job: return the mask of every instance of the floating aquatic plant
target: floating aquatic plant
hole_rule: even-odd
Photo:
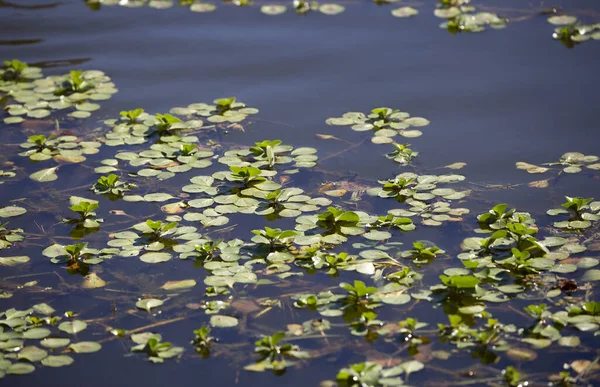
[[[53,158],[57,161],[64,162],[69,162],[76,163],[86,161],[85,155],[89,155],[98,153],[102,143],[91,141],[82,141],[75,136],[69,135],[56,136],[34,135],[28,137],[27,141],[21,144],[20,147],[29,150],[19,153],[20,156],[26,156],[33,161],[44,161]]]
[[[387,212],[391,215],[399,217],[408,217],[419,215],[423,220],[423,224],[433,226],[439,226],[445,221],[454,221],[461,220],[460,216],[470,212],[465,208],[451,208],[449,203],[445,201],[460,200],[470,194],[471,190],[458,191],[451,188],[443,188],[438,186],[439,184],[456,183],[464,180],[464,176],[451,174],[438,176],[432,175],[419,175],[412,173],[402,173],[392,179],[380,181],[381,187],[372,188],[366,191],[368,195],[384,198],[394,198],[400,203],[409,204],[409,209],[395,209]]]
[[[600,40],[600,23],[584,25],[576,17],[567,15],[555,15],[557,16],[552,16],[547,19],[550,24],[557,26],[552,35],[554,39],[559,40],[566,46],[570,48],[574,47],[575,45],[588,40]]]
[[[119,253],[118,249],[111,248],[97,249],[88,248],[88,243],[77,243],[79,244],[68,245],[52,244],[42,251],[42,255],[48,257],[52,263],[59,264],[63,263],[67,265],[67,270],[71,272],[86,275],[89,273],[89,265],[99,264]]]
[[[6,180],[4,179],[9,179],[14,177],[16,176],[16,172],[13,171],[15,170],[0,170],[0,184],[4,184]]]
[[[410,127],[420,127],[428,125],[430,121],[421,117],[410,117],[409,113],[404,112],[386,107],[380,107],[371,110],[371,114],[366,114],[359,112],[351,112],[345,113],[342,117],[326,119],[326,123],[330,125],[349,126],[356,131],[375,131],[371,140],[375,144],[394,143],[393,137],[400,135],[404,137],[411,138],[422,136],[422,131],[415,129],[409,130]]]
[[[200,354],[202,357],[207,358],[210,356],[210,350],[213,342],[216,341],[214,337],[210,336],[211,329],[208,325],[204,325],[193,332],[195,336],[192,342],[195,348],[196,352]]]
[[[91,190],[98,194],[102,194],[107,195],[112,199],[121,198],[124,194],[124,193],[135,187],[135,185],[128,183],[119,179],[121,178],[115,174],[111,174],[106,176],[101,176],[92,186]]]
[[[317,11],[329,15],[334,15],[343,12],[345,8],[343,6],[336,4],[325,3],[321,4],[317,1],[299,0],[293,0],[293,9],[299,14],[306,14],[312,11]]]
[[[87,118],[95,111],[100,109],[100,104],[93,102],[110,99],[117,90],[109,77],[102,72],[95,70],[81,71],[77,70],[65,75],[34,79],[29,82],[19,82],[0,85],[0,89],[8,98],[10,103],[6,106],[7,112],[11,117],[5,118],[5,123],[18,123],[24,120],[23,116],[30,118],[44,118],[57,111],[75,108],[76,109],[67,115],[76,118]]]
[[[308,147],[297,148],[287,145],[283,145],[280,140],[265,140],[260,142],[256,142],[254,146],[247,148],[226,151],[219,159],[219,163],[225,164],[229,166],[250,166],[258,168],[271,168],[295,162],[295,167],[302,168],[307,168],[314,167],[318,158],[316,149]],[[298,170],[286,170],[285,173],[296,173]]]
[[[0,313],[0,333],[2,337],[0,341],[0,376],[11,375],[21,375],[31,373],[39,366],[52,367],[68,366],[74,362],[73,357],[64,354],[65,350],[72,354],[82,354],[96,352],[102,348],[101,344],[93,341],[80,341],[82,331],[86,330],[87,324],[83,321],[70,317],[66,320],[49,305],[45,303],[41,303],[24,310],[19,310],[11,308]],[[64,315],[72,316],[72,313]]]
[[[159,334],[147,332],[145,333],[140,333],[131,335],[131,339],[136,345],[131,348],[131,352],[142,352],[146,354],[148,360],[154,363],[163,363],[165,359],[175,358],[179,356],[184,352],[184,348],[174,346],[169,342],[162,341],[162,336]]]
[[[569,219],[565,221],[555,222],[553,225],[558,228],[568,230],[582,230],[591,227],[593,223],[600,220],[600,201],[595,201],[594,203],[593,198],[570,197],[566,196],[566,202],[561,205],[561,208],[551,209],[547,211],[547,214],[552,216],[563,215],[568,215]]]
[[[392,152],[386,154],[386,158],[393,160],[401,165],[408,165],[412,160],[418,156],[419,152],[416,152],[409,148],[410,144],[405,144],[391,143],[396,149]]]
[[[194,144],[199,140],[194,136],[181,137],[179,136],[161,137],[161,142],[151,145],[149,149],[143,150],[138,153],[130,152],[121,152],[116,154],[115,158],[119,160],[128,161],[130,166],[135,167],[145,167],[137,171],[137,175],[143,177],[155,177],[160,180],[164,180],[173,177],[177,173],[187,172],[194,168],[202,169],[212,165],[212,161],[210,159],[214,154],[212,150],[200,149]],[[102,168],[98,171],[102,173],[117,171],[118,161],[116,166],[113,161],[103,163],[107,166]]]
[[[433,14],[437,17],[447,19],[447,22],[440,24],[440,27],[446,29],[453,34],[461,32],[483,32],[487,26],[495,29],[504,28],[509,20],[500,17],[496,14],[488,12],[476,12],[476,7],[469,5],[470,0],[440,0]]]
[[[592,155],[587,155],[577,152],[567,152],[561,156],[558,162],[547,163],[541,164],[549,167],[560,166],[560,167],[564,173],[578,173],[582,171],[584,167],[593,170],[600,170],[600,163],[596,162],[600,159],[596,156]],[[525,162],[517,162],[516,165],[517,169],[524,170],[531,174],[545,173],[551,169],[549,168],[535,165]]]
[[[403,379],[399,377],[404,374],[407,378],[409,374],[422,370],[424,368],[424,364],[416,360],[411,360],[395,366],[385,368],[380,364],[373,362],[365,362],[350,365],[348,368],[342,368],[338,373],[336,377],[337,383],[340,387],[354,387],[365,386],[374,387],[384,385],[395,386],[404,384]]]
[[[449,342],[455,345],[460,349],[468,349],[474,358],[480,359],[483,364],[493,364],[500,358],[495,352],[506,352],[509,348],[509,342],[505,339],[517,330],[514,325],[505,325],[501,323],[486,312],[477,312],[481,313],[485,324],[478,327],[473,327],[466,323],[459,314],[452,314],[448,316],[449,321],[449,325],[438,324],[439,337],[441,342]],[[466,314],[470,314],[478,308],[468,307],[462,309]]]
[[[419,13],[420,12],[416,9],[411,7],[398,7],[400,8],[392,9],[391,14],[395,17],[402,18],[406,18],[418,15]]]
[[[24,238],[22,229],[8,229],[7,226],[9,222],[4,223],[0,224],[0,250],[6,249],[11,247],[14,243],[22,241]]]
[[[76,213],[79,216],[72,218],[67,218],[63,219],[63,222],[69,224],[74,224],[75,228],[71,232],[71,237],[78,239],[92,232],[97,231],[101,224],[104,220],[96,217],[97,215],[95,211],[99,206],[98,202],[93,200],[72,196],[69,200],[71,204],[70,210]]]
[[[285,337],[285,332],[281,331],[269,336],[265,336],[260,340],[255,342],[255,348],[254,352],[260,356],[259,360],[252,364],[243,368],[249,371],[259,371],[271,370],[276,374],[282,374],[287,367],[294,365],[293,359],[306,359],[311,357],[307,352],[301,351],[298,346],[287,343],[280,345],[279,344]]]

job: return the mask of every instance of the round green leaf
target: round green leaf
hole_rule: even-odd
[[[214,327],[225,328],[230,327],[234,327],[238,325],[238,319],[234,317],[222,315],[213,315],[210,319],[210,325]]]
[[[72,350],[77,353],[91,353],[96,352],[100,350],[102,346],[99,343],[95,342],[89,342],[83,341],[85,342],[80,342],[71,344],[69,347]]]
[[[69,321],[61,323],[58,327],[58,329],[64,332],[71,334],[76,334],[86,329],[87,325],[88,324],[83,321],[79,320],[75,320],[73,321]]]

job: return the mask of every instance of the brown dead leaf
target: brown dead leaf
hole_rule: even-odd
[[[427,344],[429,345],[420,345],[418,348],[418,353],[414,355],[414,359],[419,361],[423,363],[426,363],[432,360],[433,357],[432,352],[432,344]]]
[[[324,194],[328,196],[335,197],[339,197],[344,196],[347,192],[347,190],[343,189],[336,189],[334,190],[330,190],[322,192]]]
[[[516,165],[517,169],[524,170],[531,174],[536,174],[543,173],[549,170],[548,168],[542,167],[528,163],[524,162],[517,162]]]
[[[249,314],[257,311],[261,309],[260,308],[253,300],[247,299],[238,299],[233,301],[232,301],[230,306],[234,309],[244,314]]]
[[[161,207],[161,211],[167,214],[176,214],[184,212],[184,208],[185,204],[184,202],[175,202],[177,203],[172,203],[164,205]]]
[[[109,213],[113,215],[118,215],[120,216],[127,215],[123,210],[110,210]]]
[[[533,181],[529,183],[528,182],[528,186],[534,188],[547,188],[549,185],[549,180],[551,179],[547,179],[543,180]]]
[[[86,160],[86,157],[81,155],[81,156],[66,157],[61,155],[57,155],[52,158],[59,163],[78,163],[82,162]]]
[[[462,162],[456,162],[445,166],[444,168],[448,168],[451,169],[456,170],[464,168],[467,164],[468,163]]]
[[[324,134],[316,134],[316,138],[324,140],[333,140],[344,141],[332,135]]]
[[[298,324],[289,324],[286,326],[288,332],[295,336],[301,336],[303,332],[303,328],[302,325]]]
[[[574,361],[570,364],[571,368],[579,374],[581,374],[585,372],[595,371],[600,369],[600,365],[596,363],[592,365],[592,362],[588,360],[578,360]]]
[[[587,246],[587,249],[590,251],[600,251],[600,242],[596,242]]]
[[[84,281],[83,282],[82,287],[86,289],[92,289],[104,287],[107,283],[99,277],[96,273],[92,273],[84,277]]]

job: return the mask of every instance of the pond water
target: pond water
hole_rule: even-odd
[[[481,1],[471,5],[509,19],[505,28],[453,34],[441,27],[434,0],[379,5],[369,1],[341,2],[346,10],[334,16],[314,11],[298,16],[291,7],[278,16],[260,13],[261,2],[247,7],[219,2],[214,12],[191,12],[187,4],[161,9],[69,0],[1,1],[0,59],[18,59],[42,70],[44,78],[83,69],[86,82],[78,91],[97,94],[78,107],[37,114],[59,100],[60,86],[67,101],[78,76],[42,81],[21,93],[22,105],[0,87],[0,170],[0,222],[7,230],[22,229],[23,240],[11,234],[0,248],[0,332],[0,386],[48,386],[161,385],[333,385],[340,370],[361,362],[381,366],[339,385],[546,385],[579,386],[600,384],[598,341],[600,306],[597,292],[600,202],[572,201],[564,213],[546,214],[570,197],[599,199],[598,98],[600,45],[594,38],[567,47],[555,38],[546,11],[554,7],[588,25],[600,22],[600,5],[585,0],[552,2]],[[294,345],[284,373],[284,363],[259,362],[255,341],[285,331],[283,342]],[[80,216],[68,209],[79,197],[98,202],[99,229],[62,221]],[[111,196],[90,189],[100,177],[113,173],[135,187]],[[269,227],[298,232],[270,245],[251,232]],[[406,144],[419,155],[405,165],[384,156],[395,150],[393,143]],[[500,203],[530,215],[490,216],[486,224],[477,218]],[[304,191],[283,191],[294,199],[278,198],[288,212],[272,215],[273,191],[297,187]],[[193,110],[172,109],[234,96],[255,112],[221,100],[221,108],[192,105]],[[118,113],[140,108],[147,112],[133,119],[143,135],[128,135],[132,128]],[[157,135],[154,114],[171,112],[184,123],[165,123]],[[201,326],[210,327],[211,347],[190,343]],[[85,242],[91,250],[73,260],[64,246]],[[150,353],[147,331],[173,344]],[[29,136],[39,135],[67,136],[60,147]],[[393,18],[392,9],[413,6],[418,16]],[[252,163],[262,176],[248,177],[234,168]],[[294,148],[265,143],[253,153],[244,150],[262,140],[277,140]],[[348,112],[365,112],[385,106],[371,118],[356,114],[335,120]],[[355,279],[377,289],[342,289],[341,282],[360,286]],[[402,220],[395,226],[375,217],[389,213]],[[419,175],[404,186],[396,176],[404,172]],[[162,221],[163,230],[154,232],[145,220]],[[69,337],[73,350],[49,339]],[[69,116],[72,111],[92,111],[88,119]],[[546,166],[572,151],[562,165]],[[428,325],[410,328],[410,317]],[[529,307],[546,303],[545,313]],[[412,244],[426,240],[423,252]],[[177,229],[163,228],[175,220]],[[380,120],[381,130],[369,129]]]

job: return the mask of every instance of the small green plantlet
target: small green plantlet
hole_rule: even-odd
[[[95,202],[92,203],[87,201],[81,201],[69,207],[71,210],[80,216],[77,218],[64,219],[63,221],[66,223],[77,224],[78,227],[82,227],[88,229],[97,229],[104,220],[96,218],[96,213],[94,212],[99,206],[99,204]],[[78,233],[74,231],[74,235],[78,235]]]
[[[128,191],[136,185],[120,181],[119,175],[111,174],[107,176],[101,176],[97,181],[90,189],[99,194],[106,194],[110,196],[114,196],[116,198],[122,197],[124,193]]]
[[[383,183],[382,190],[382,194],[384,194],[384,197],[395,197],[398,202],[403,202],[409,197],[413,194],[409,188],[417,183],[414,178],[406,178],[403,177],[391,179]]]
[[[158,334],[150,335],[145,342],[135,341],[139,344],[131,348],[131,352],[143,352],[147,354],[149,360],[155,363],[162,363],[166,359],[175,357],[180,355],[185,350],[181,347],[175,347],[169,342],[162,342],[162,337]]]
[[[503,376],[505,381],[508,386],[512,387],[516,387],[523,386],[522,379],[520,374],[517,370],[517,369],[512,366],[508,366],[507,368],[502,371]]]
[[[459,349],[468,348],[474,358],[479,358],[483,364],[491,364],[497,362],[499,356],[493,351],[506,351],[508,348],[508,343],[503,337],[516,331],[515,325],[505,325],[500,323],[497,319],[491,318],[490,314],[484,311],[480,313],[482,318],[487,318],[486,322],[483,326],[477,327],[472,327],[476,323],[471,316],[463,316],[454,313],[448,316],[450,325],[438,324],[438,332],[441,342],[448,342],[454,344]]]
[[[306,0],[294,0],[293,2],[293,6],[297,13],[300,14],[304,14],[311,10],[312,8],[312,3]]]
[[[273,251],[280,250],[287,247],[288,245],[298,233],[293,230],[282,230],[278,228],[273,229],[273,228],[266,227],[262,230],[252,230],[252,233],[256,235],[252,239],[252,241],[259,244],[268,246],[269,251]]]
[[[584,209],[588,208],[587,204],[593,201],[595,198],[589,198],[573,197],[565,196],[566,202],[560,205],[561,206],[578,214]]]
[[[384,216],[379,216],[376,222],[370,225],[370,227],[375,229],[384,228],[396,228],[406,232],[414,230],[416,227],[413,222],[410,218],[402,217],[396,217],[390,214]]]
[[[591,301],[585,303],[583,308],[586,313],[590,315],[596,316],[600,316],[600,302],[597,302]]]
[[[508,204],[498,204],[486,213],[482,214],[477,217],[478,221],[483,224],[488,226],[495,223],[500,220],[510,219],[516,210],[512,209],[507,212]]]
[[[391,116],[395,113],[399,112],[399,110],[393,110],[389,108],[383,107],[379,107],[381,108],[376,108],[371,110],[372,115],[369,115],[369,118],[372,118],[383,121],[385,123],[386,123],[390,122],[391,118]]]
[[[70,207],[71,210],[79,214],[83,220],[89,216],[95,216],[95,212],[93,211],[100,207],[98,203],[92,203],[85,201],[83,201],[79,203]]]
[[[560,208],[551,209],[547,211],[547,214],[552,216],[563,215],[569,215],[568,220],[556,222],[553,223],[553,226],[568,231],[573,231],[582,232],[586,229],[590,228],[595,223],[600,221],[600,202],[596,201],[592,198],[573,197],[565,196],[566,202],[562,204]]]
[[[163,114],[157,113],[155,117],[156,121],[156,128],[159,133],[163,133],[172,129],[174,124],[181,123],[182,120],[170,114]]]
[[[415,252],[414,256],[429,259],[435,258],[438,255],[442,254],[444,250],[442,250],[436,246],[427,247],[424,243],[420,242],[413,242],[413,247]]]
[[[198,150],[197,146],[194,144],[181,144],[180,146],[181,154],[184,156],[190,156],[197,152]]]
[[[354,255],[350,255],[346,252],[341,252],[336,254],[332,253],[328,253],[317,248],[317,251],[309,253],[305,256],[298,256],[297,259],[296,264],[300,267],[307,269],[310,274],[314,273],[318,270],[325,269],[327,274],[334,278],[339,277],[339,270],[355,270],[358,257]]]
[[[377,314],[370,310],[364,310],[360,315],[358,319],[353,321],[349,324],[351,333],[356,336],[364,336],[368,342],[372,342],[376,340],[379,335],[376,331],[383,325],[383,321],[377,320]]]
[[[374,362],[362,362],[364,363],[351,364],[348,368],[344,368],[339,371],[336,377],[337,384],[341,387],[355,387],[378,386],[382,384],[378,383],[380,379],[385,378],[381,375],[384,367]]]
[[[15,242],[21,242],[24,238],[22,234],[24,230],[20,229],[7,229],[8,222],[4,222],[6,223],[0,224],[0,251],[7,248],[11,247]]]
[[[80,244],[68,245],[64,247],[65,251],[69,254],[69,260],[76,261],[81,259],[83,250],[87,247],[88,243],[78,243]]]
[[[318,220],[317,225],[321,228],[326,230],[324,234],[356,235],[364,232],[363,228],[359,226],[360,218],[355,212],[341,210],[334,207],[328,207],[327,211],[318,215]]]
[[[235,103],[236,99],[235,97],[232,97],[228,98],[223,98],[215,100],[219,113],[220,114],[222,114],[229,110],[231,110],[233,104]]]
[[[280,343],[285,337],[285,332],[279,332],[269,336],[265,336],[260,340],[255,342],[255,348],[254,352],[260,356],[256,363],[246,366],[245,369],[251,371],[262,371],[270,369],[276,374],[280,374],[284,373],[286,368],[294,364],[290,359],[306,359],[310,357],[308,353],[300,350],[298,346],[287,343],[280,345]]]
[[[252,152],[256,159],[261,160],[267,160],[267,165],[271,168],[275,165],[276,159],[275,148],[283,142],[280,140],[272,140],[274,141],[267,140],[263,140],[265,141],[255,143],[255,146],[250,147],[250,151]]]
[[[264,181],[266,181],[265,177],[261,176],[261,170],[255,167],[247,166],[230,166],[231,176],[231,180],[238,182],[242,182],[246,186]]]
[[[27,63],[19,61],[20,60],[14,59],[11,61],[5,61],[4,63],[6,68],[18,73],[23,71],[24,69],[28,67]]]
[[[28,67],[27,63],[20,61],[16,59],[11,60],[13,61],[5,61],[4,63],[6,70],[4,73],[2,78],[6,81],[17,80],[17,81],[21,79],[22,72]]]
[[[69,77],[63,82],[62,87],[54,92],[55,95],[62,96],[70,95],[71,94],[84,92],[92,86],[83,78],[83,70],[73,70],[69,72]]]
[[[536,305],[528,305],[528,306],[524,308],[525,312],[535,319],[537,320],[541,320],[551,315],[552,314],[547,311],[547,305],[545,304],[540,304]]]
[[[415,271],[409,267],[402,267],[402,269],[395,272],[389,273],[391,274],[386,275],[386,279],[390,281],[398,283],[402,285],[411,287],[415,280],[419,280],[423,278],[423,275]]]
[[[194,345],[196,352],[200,354],[203,358],[207,358],[210,356],[210,352],[211,346],[213,341],[217,341],[214,337],[210,336],[211,329],[208,325],[204,325],[193,332],[195,336],[191,343]]]
[[[195,245],[195,249],[199,254],[198,259],[202,261],[211,261],[217,255],[220,250],[219,246],[222,240],[217,240],[215,241],[208,241],[201,245]]]
[[[403,144],[393,143],[392,145],[396,148],[393,152],[386,154],[386,158],[393,160],[401,165],[408,165],[412,160],[418,156],[419,152],[416,152],[409,148],[410,144]]]
[[[420,322],[416,319],[412,318],[408,318],[404,320],[399,322],[398,324],[400,327],[399,331],[400,335],[400,341],[408,345],[408,351],[409,355],[413,356],[418,353],[418,346],[422,344],[428,344],[430,341],[428,337],[424,336],[419,336],[417,331],[427,326],[427,323]]]
[[[86,250],[88,243],[77,243],[79,244],[68,245],[64,247],[66,254],[67,271],[72,274],[80,274],[86,276],[89,272],[89,265],[85,261],[88,255],[85,250]]]
[[[346,283],[341,283],[339,286],[348,292],[345,299],[345,303],[354,305],[363,304],[369,304],[370,302],[369,296],[374,295],[378,293],[378,289],[375,287],[367,287],[364,282],[359,280],[355,280],[353,285]]]
[[[164,223],[161,221],[155,221],[148,219],[145,223],[149,230],[143,233],[148,234],[152,234],[153,237],[157,238],[161,238],[173,233],[178,225],[177,222]]]
[[[145,111],[141,108],[134,109],[136,110],[122,111],[121,110],[120,115],[127,120],[128,124],[133,124],[137,123],[137,118]]]
[[[35,144],[41,149],[43,148],[47,140],[46,136],[44,135],[32,135],[34,136],[29,136],[28,139],[29,141],[34,143]]]

